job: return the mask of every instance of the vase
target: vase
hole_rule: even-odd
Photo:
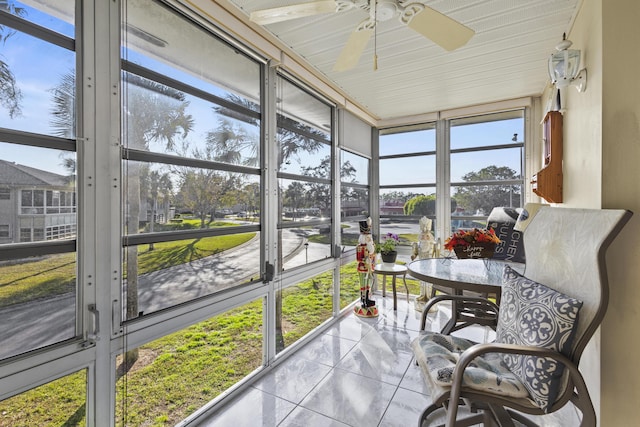
[[[381,256],[383,264],[386,267],[394,267],[397,256],[397,251],[393,250],[395,251],[381,252]]]

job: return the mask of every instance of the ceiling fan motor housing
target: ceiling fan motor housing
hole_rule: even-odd
[[[395,2],[391,0],[382,0],[378,2],[376,8],[376,20],[380,22],[387,21],[391,19],[396,15],[397,11],[397,7]]]

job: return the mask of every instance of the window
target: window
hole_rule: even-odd
[[[435,203],[436,195],[436,123],[430,123],[426,125],[380,131],[379,150],[380,155],[379,168],[380,190],[379,194],[380,230],[381,235],[391,232],[400,236],[400,245],[409,245],[418,239],[418,220],[425,215],[432,219],[436,217]]]
[[[331,257],[332,239],[332,211],[333,207],[332,170],[333,165],[332,146],[332,108],[290,81],[281,76],[278,79],[278,97],[283,100],[277,113],[277,141],[279,153],[277,178],[279,182],[279,220],[278,227],[281,252],[279,258],[281,269],[286,270]]]
[[[3,415],[3,425],[9,425],[61,425],[88,425],[86,418],[87,380],[87,370],[83,369],[37,387],[33,389],[0,402],[0,411]],[[55,408],[55,410],[43,410],[43,408]]]
[[[451,163],[450,174],[452,207],[456,205],[451,218],[451,229],[482,227],[486,227],[486,220],[493,207],[501,206],[519,208],[523,203],[524,174],[523,170],[524,158],[524,116],[522,110],[452,120],[450,126]]]
[[[223,393],[237,382],[261,366],[263,354],[263,300],[258,299],[245,304],[133,349],[139,355],[133,367],[126,353],[117,355],[114,373],[117,380],[116,389],[116,426],[140,426],[151,420],[163,420],[162,424],[175,425],[201,407]]]
[[[340,190],[341,212],[341,245],[343,250],[355,248],[359,235],[359,228],[358,221],[366,219],[369,215],[370,208],[369,191],[369,159],[343,149],[341,151],[340,172],[341,186]]]
[[[17,203],[0,203],[1,240],[0,255],[0,276],[11,278],[4,287],[0,305],[0,313],[14,312],[19,304],[21,313],[39,313],[29,319],[14,317],[4,324],[5,336],[21,338],[4,340],[0,355],[3,359],[36,350],[44,351],[47,346],[67,341],[74,342],[82,339],[78,313],[84,305],[80,299],[76,281],[76,256],[75,227],[78,219],[75,213],[70,213],[63,219],[45,219],[46,193],[51,191],[75,193],[76,135],[76,77],[75,0],[13,1],[0,2],[0,37],[2,41],[0,99],[0,200],[5,201],[15,197]],[[63,227],[63,231],[50,234],[53,241],[44,245],[46,227]],[[33,242],[27,249],[20,242]],[[66,233],[66,227],[72,227],[73,233]],[[65,239],[57,240],[62,232]]]
[[[401,243],[409,244],[417,238],[419,218],[425,215],[434,220],[434,233],[443,240],[451,229],[485,227],[487,218],[493,208],[497,206],[521,207],[523,202],[524,126],[524,110],[519,110],[441,121],[442,127],[450,129],[448,140],[445,132],[436,132],[436,123],[397,129],[381,130],[379,142],[380,162],[379,166],[380,188],[380,230],[382,234],[391,231],[400,235]],[[439,200],[445,204],[444,211],[450,212],[451,222],[446,224],[438,224],[437,205]],[[450,176],[448,182],[438,182],[436,173],[440,169]]]
[[[261,237],[260,206],[261,193],[260,148],[261,117],[260,106],[260,64],[211,33],[159,2],[149,0],[123,1],[122,78],[122,146],[124,232],[122,297],[126,321],[261,279],[262,265],[259,254]],[[194,45],[201,49],[196,62],[189,55]],[[160,44],[162,55],[157,54]]]

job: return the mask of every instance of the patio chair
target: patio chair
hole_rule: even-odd
[[[447,427],[476,424],[512,426],[514,419],[528,426],[537,425],[524,414],[540,415],[557,411],[571,401],[582,413],[581,426],[596,426],[596,416],[585,382],[578,368],[582,352],[605,315],[609,293],[604,253],[612,241],[632,215],[630,211],[577,209],[541,206],[533,217],[526,218],[529,213],[526,207],[516,227],[524,230],[526,261],[524,276],[507,267],[503,276],[503,287],[495,342],[479,344],[454,336],[423,331],[411,344],[434,401],[421,415],[418,426],[429,425],[445,413]],[[459,415],[469,416],[459,421]]]

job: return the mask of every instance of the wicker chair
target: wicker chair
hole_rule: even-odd
[[[442,410],[446,413],[446,426],[471,425],[475,423],[513,425],[513,419],[530,426],[536,425],[522,414],[540,415],[557,411],[570,401],[582,412],[582,426],[596,426],[596,416],[587,388],[578,367],[582,352],[604,317],[608,302],[608,286],[604,252],[633,213],[623,210],[597,210],[561,208],[537,205],[535,212],[526,208],[517,226],[524,231],[526,266],[524,276],[506,267],[495,343],[478,344],[453,336],[424,331],[412,342],[413,351],[430,389],[433,402],[421,415],[418,426],[429,425],[436,419],[442,419]]]

